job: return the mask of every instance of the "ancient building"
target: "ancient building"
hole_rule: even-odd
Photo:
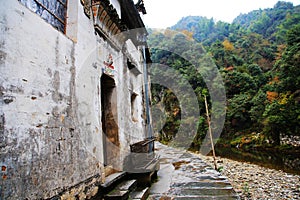
[[[95,0],[91,1],[67,0],[1,0],[0,13],[0,156],[1,174],[0,181],[0,199],[45,199],[61,196],[89,198],[101,191],[100,185],[111,171],[124,171],[125,166],[124,162],[130,152],[130,145],[137,143],[151,137],[151,126],[150,122],[148,77],[145,64],[150,61],[144,40],[147,33],[138,11],[146,13],[141,0],[136,4],[131,0]]]

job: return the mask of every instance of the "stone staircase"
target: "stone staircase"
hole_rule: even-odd
[[[98,195],[93,198],[93,200],[125,200],[129,199],[134,200],[146,200],[149,194],[149,187],[142,186],[138,185],[138,180],[134,179],[130,179],[132,178],[125,172],[118,172],[107,176],[105,181],[101,186],[101,191]]]
[[[106,166],[105,171],[106,178],[104,183],[100,185],[99,193],[92,199],[95,200],[125,200],[129,199],[134,200],[145,200],[149,195],[149,188],[151,185],[153,179],[157,176],[157,172],[159,169],[159,157],[156,156],[154,152],[154,138],[149,138],[131,145],[130,146],[131,152],[125,157],[124,162],[124,172],[115,172],[111,166]]]

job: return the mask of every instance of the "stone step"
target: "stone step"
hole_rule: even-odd
[[[105,178],[105,182],[102,184],[100,185],[104,188],[107,188],[115,184],[121,180],[121,179],[125,177],[126,173],[127,172],[116,172],[118,173],[114,173],[110,175]]]
[[[137,181],[135,180],[126,180],[124,181],[123,181],[119,184],[110,192],[104,196],[104,199],[107,200],[127,200],[129,197],[129,193],[134,190],[135,190],[137,185]]]
[[[104,200],[127,200],[129,197],[129,191],[123,191],[117,190],[113,190],[113,191],[108,194],[107,193],[104,197]]]
[[[135,189],[137,186],[137,180],[133,180],[135,179],[131,180],[128,180],[124,181],[121,183],[116,187],[116,190],[125,191],[130,191],[128,192],[135,190]]]
[[[174,183],[171,187],[179,188],[196,189],[205,189],[203,188],[212,189],[219,189],[217,188],[224,189],[233,189],[232,185],[229,182],[225,181],[213,181],[215,182],[209,181],[200,181],[198,182],[177,183]]]
[[[233,189],[220,188],[216,189],[212,188],[178,188],[178,189],[172,192],[175,196],[184,196],[182,197],[189,196],[221,196],[219,197],[226,196],[235,196],[236,193],[235,193]]]
[[[164,195],[160,194],[155,194],[157,195],[151,195],[150,199],[153,200],[169,199],[176,200],[213,200],[240,200],[240,198],[238,195],[226,196],[228,195],[219,196],[201,195],[193,195],[179,196],[167,195],[169,194]]]
[[[209,175],[203,174],[202,176],[201,174],[198,176],[198,180],[199,179],[202,181],[226,181],[227,179],[227,178],[223,176]]]
[[[220,200],[238,200],[240,199],[239,196],[231,195],[233,196],[206,196],[202,195],[200,196],[188,196],[174,197],[171,199],[176,200],[205,200],[209,199]]]
[[[149,187],[146,187],[146,188],[142,190],[138,190],[131,193],[130,194],[130,199],[135,200],[146,200],[149,195]]]

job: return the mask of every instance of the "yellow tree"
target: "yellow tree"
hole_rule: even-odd
[[[222,44],[224,46],[225,50],[229,51],[233,51],[234,49],[234,47],[232,43],[227,39],[225,39]]]
[[[183,30],[181,31],[185,36],[186,34],[186,36],[188,40],[192,40],[193,39],[193,35],[194,33],[187,30]]]

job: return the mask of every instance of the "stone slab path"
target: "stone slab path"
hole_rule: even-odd
[[[218,172],[212,168],[197,156],[184,150],[176,149],[157,142],[155,144],[156,152],[160,157],[160,169],[158,172],[158,180],[151,186],[149,200],[169,200],[198,199],[222,199],[226,200],[233,199],[240,199],[227,179]]]

